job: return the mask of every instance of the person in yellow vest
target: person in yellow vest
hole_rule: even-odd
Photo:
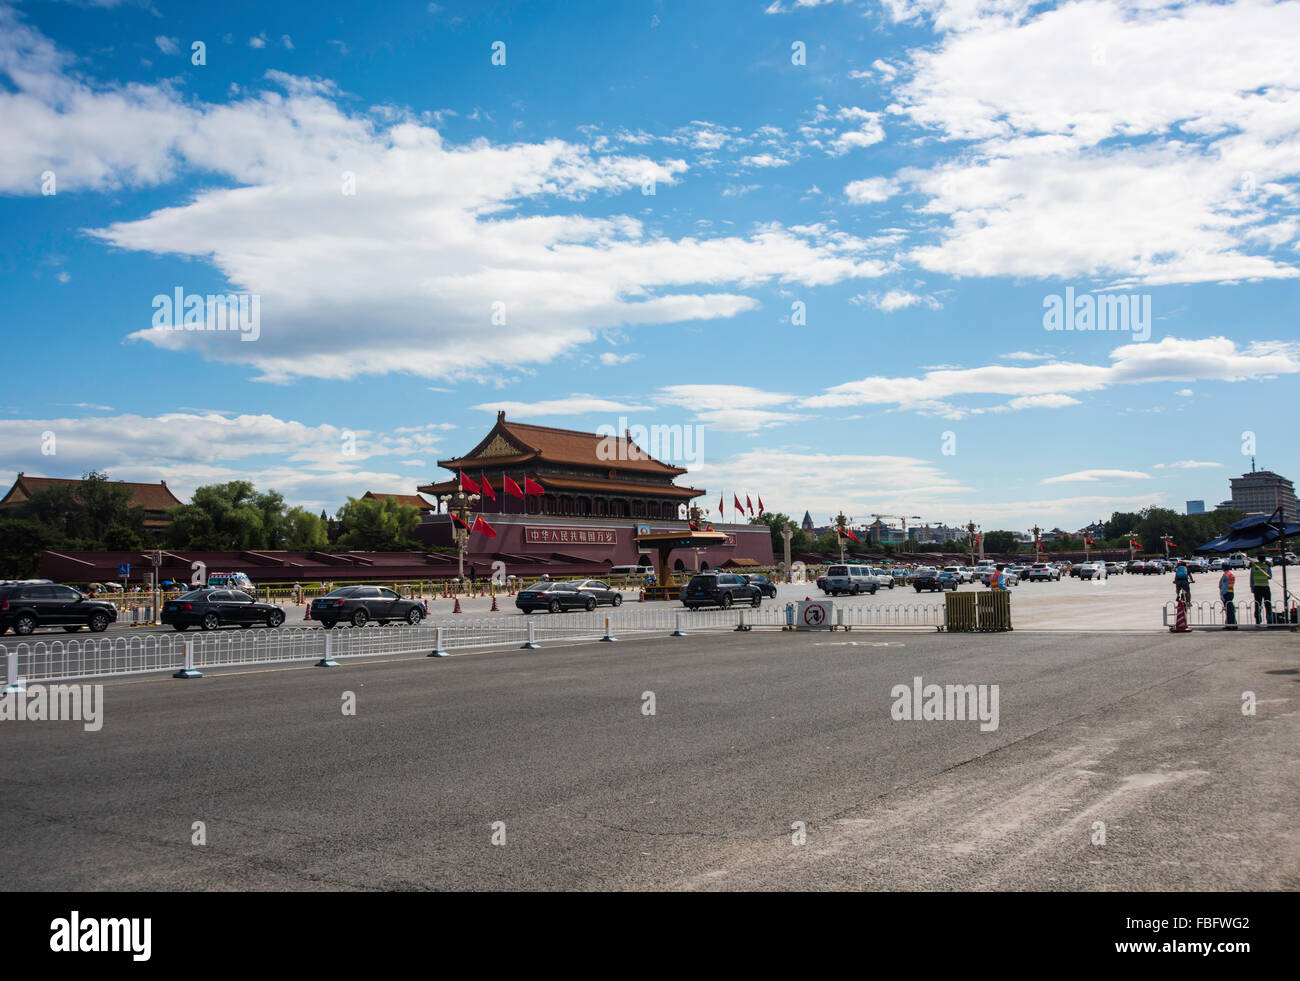
[[[1235,579],[1234,574],[1230,568],[1225,567],[1219,581],[1219,589],[1225,614],[1225,630],[1237,630],[1234,599]]]
[[[1271,574],[1267,566],[1257,558],[1252,560],[1250,569],[1252,593],[1254,598],[1254,615],[1256,624],[1269,623],[1272,618],[1271,585]],[[1264,610],[1264,616],[1261,620],[1261,605]]]

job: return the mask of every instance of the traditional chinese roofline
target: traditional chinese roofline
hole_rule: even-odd
[[[493,469],[527,463],[607,468],[659,474],[670,477],[686,473],[686,469],[666,464],[651,457],[625,434],[615,437],[586,432],[507,421],[504,412],[499,410],[495,426],[469,453],[457,458],[437,461],[440,467],[451,470]],[[524,452],[497,456],[484,456],[484,451],[498,438]],[[602,459],[597,449],[607,440],[614,440],[615,459]]]

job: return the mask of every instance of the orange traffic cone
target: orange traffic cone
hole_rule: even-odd
[[[638,602],[645,602],[645,591],[643,587],[639,593]]]
[[[312,619],[311,614],[311,604],[309,600],[306,604],[304,617],[304,621],[309,621]]]
[[[455,605],[452,613],[458,614],[462,612],[458,596],[455,601]]]
[[[1180,633],[1183,632],[1190,632],[1187,624],[1186,609],[1186,603],[1181,599],[1177,600],[1176,617],[1176,622],[1175,626],[1170,628],[1170,632]]]
[[[429,613],[429,607],[427,598],[423,601],[424,613],[427,617]]]
[[[492,600],[492,604],[489,612],[499,612],[499,609],[496,597],[493,594]]]

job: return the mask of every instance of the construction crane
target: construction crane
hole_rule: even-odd
[[[879,540],[879,529],[882,523],[880,519],[887,518],[898,519],[901,523],[904,540],[906,540],[906,533],[907,527],[906,523],[909,518],[918,521],[922,520],[920,516],[916,515],[908,516],[872,513],[872,517],[876,519],[874,523],[878,530],[877,535]]]

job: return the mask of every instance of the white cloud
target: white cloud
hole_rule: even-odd
[[[263,33],[250,38],[248,43],[251,48],[258,49],[266,48],[267,40],[265,34]]]
[[[162,36],[157,36],[154,40],[155,45],[165,54],[172,55],[178,54],[180,50],[177,38]]]
[[[478,404],[470,407],[475,410],[490,412],[505,411],[508,416],[523,422],[535,417],[567,415],[583,415],[597,413],[619,413],[648,411],[651,407],[647,405],[623,402],[580,394],[576,394],[563,399],[545,400],[535,402],[497,401]]]
[[[963,276],[1095,276],[1123,282],[1152,284],[1294,277],[1295,263],[1270,251],[1294,236],[1298,197],[1286,186],[1300,176],[1300,87],[1295,80],[1293,38],[1300,34],[1300,3],[1250,0],[1222,3],[1186,3],[1161,0],[1082,0],[1046,10],[1028,0],[889,0],[895,20],[930,19],[941,33],[939,44],[911,51],[910,79],[897,88],[897,113],[962,149],[954,162],[898,175],[930,198],[926,213],[948,217],[937,243],[916,248],[910,258],[928,270]]]
[[[602,365],[611,366],[626,364],[641,359],[643,355],[636,353],[619,354],[612,352],[604,352],[599,355],[599,360]]]
[[[914,306],[923,305],[932,310],[942,309],[942,303],[932,296],[921,295],[901,290],[890,290],[882,295],[874,293],[861,294],[851,298],[851,302],[861,305],[865,303],[870,305],[883,312],[888,313]]]
[[[1090,483],[1150,479],[1150,475],[1143,472],[1114,469],[1089,469],[1043,479],[1042,484],[1075,483],[1081,482]]]
[[[1202,469],[1219,468],[1224,465],[1216,462],[1189,460],[1184,460],[1168,464],[1155,464],[1154,469],[1179,469],[1183,470]]]
[[[919,377],[876,376],[833,386],[826,393],[803,400],[804,406],[818,408],[871,404],[888,404],[960,418],[961,411],[941,400],[956,396],[981,395],[1032,396],[1099,391],[1113,385],[1155,382],[1192,382],[1201,380],[1244,381],[1300,373],[1300,344],[1260,341],[1241,348],[1225,337],[1191,340],[1164,338],[1159,343],[1130,344],[1112,349],[1108,366],[1059,361],[1026,366],[997,364],[967,369],[932,370]]]
[[[1049,409],[1060,408],[1082,404],[1078,399],[1062,394],[1044,394],[1038,395],[1019,396],[1007,403],[1008,408],[1015,410],[1038,408]]]
[[[852,182],[845,186],[845,193],[851,203],[856,204],[866,204],[884,201],[894,196],[899,191],[897,182],[888,178],[877,177],[864,179]]]

